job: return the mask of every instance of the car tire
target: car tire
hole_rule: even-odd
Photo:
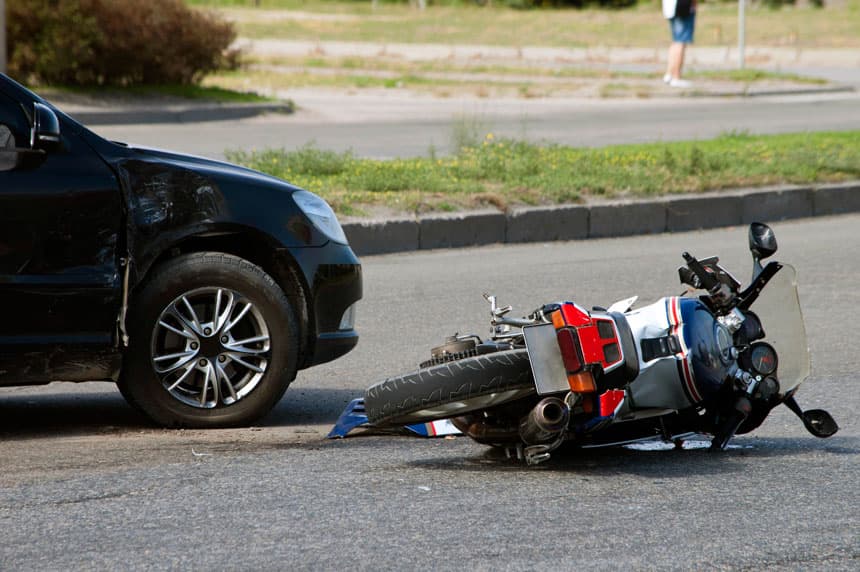
[[[182,255],[159,265],[132,299],[127,320],[129,346],[118,386],[127,400],[159,425],[171,427],[207,428],[247,425],[268,413],[281,398],[297,372],[299,335],[295,314],[285,294],[275,281],[259,267],[246,260],[229,254],[206,252]]]
[[[535,389],[527,349],[515,349],[466,358],[424,368],[387,379],[370,387],[365,393],[364,402],[369,422],[379,425],[416,423],[459,416],[472,411],[493,407],[534,393]]]

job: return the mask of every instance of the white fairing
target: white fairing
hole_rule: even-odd
[[[630,384],[628,393],[631,402],[627,406],[637,409],[652,408],[678,410],[693,405],[684,390],[685,380],[681,373],[684,363],[679,369],[679,360],[685,362],[689,359],[687,350],[683,341],[683,323],[680,319],[680,310],[674,321],[667,309],[678,302],[678,298],[663,298],[652,304],[638,309],[626,314],[636,345],[640,370],[638,377]],[[682,349],[677,355],[663,357],[644,362],[642,358],[641,339],[665,337],[672,334],[676,334],[681,343]]]
[[[629,311],[638,299],[638,296],[634,296],[629,298],[615,302],[608,308],[607,312],[616,312],[625,313]]]

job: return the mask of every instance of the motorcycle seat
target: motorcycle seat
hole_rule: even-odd
[[[601,385],[606,389],[620,388],[625,386],[636,378],[639,373],[639,357],[634,336],[631,328],[624,314],[617,312],[609,312],[608,314],[615,322],[624,359],[623,364],[610,372],[603,376]]]

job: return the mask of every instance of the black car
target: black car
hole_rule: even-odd
[[[114,380],[127,400],[159,424],[170,426],[211,427],[246,424],[267,413],[277,403],[299,370],[338,358],[352,349],[359,339],[354,327],[355,303],[362,297],[361,268],[330,206],[318,196],[267,175],[225,163],[106,141],[8,77],[0,73],[0,385],[40,384],[55,381]]]

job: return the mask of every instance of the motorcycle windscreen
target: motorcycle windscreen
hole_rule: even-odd
[[[806,334],[797,289],[797,272],[791,265],[784,265],[765,287],[750,309],[759,316],[766,335],[764,340],[775,348],[778,358],[777,376],[779,381],[781,395],[795,388],[810,376],[810,360]]]

